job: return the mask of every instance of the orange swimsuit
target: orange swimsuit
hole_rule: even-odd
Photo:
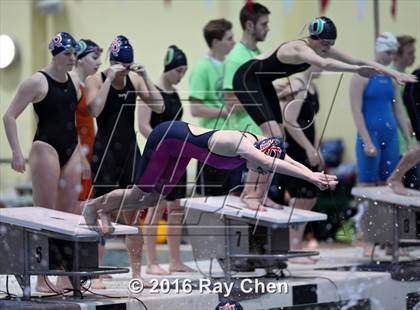
[[[82,147],[87,148],[88,153],[87,153],[86,157],[90,165],[92,158],[92,153],[95,137],[94,122],[92,117],[87,109],[86,92],[84,87],[80,86],[81,93],[82,95],[76,110],[76,122],[78,135],[80,139],[80,143]],[[92,179],[82,179],[82,190],[79,196],[79,200],[84,200],[88,199],[91,190],[92,184]]]

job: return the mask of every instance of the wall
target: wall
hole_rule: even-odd
[[[33,70],[32,66],[33,62],[32,51],[32,35],[31,30],[32,20],[32,6],[30,1],[17,1],[5,0],[0,2],[0,33],[6,33],[13,37],[17,42],[20,49],[19,60],[12,66],[0,71],[0,115],[3,115],[16,92],[19,83],[32,74]],[[31,106],[22,113],[17,122],[17,125],[19,129],[18,133],[21,147],[24,154],[28,154],[33,136],[33,111]],[[27,172],[23,174],[18,174],[11,169],[9,164],[2,164],[0,167],[0,190],[12,187],[15,182],[28,180],[29,175]],[[1,122],[0,131],[0,158],[11,158],[11,153],[4,132],[3,122]]]
[[[134,44],[136,61],[145,64],[152,79],[156,80],[162,72],[164,51],[171,44],[176,44],[186,52],[190,66],[208,51],[202,35],[202,28],[209,19],[224,17],[233,22],[236,41],[240,39],[241,31],[238,18],[239,11],[245,1],[239,0],[224,1],[218,0],[171,0],[168,5],[164,0],[109,0],[105,1],[93,0],[63,0],[64,8],[58,15],[47,17],[37,13],[35,2],[27,0],[14,1],[10,0],[1,0],[0,5],[0,32],[14,35],[22,47],[21,62],[10,70],[0,71],[0,113],[4,113],[17,89],[19,82],[47,64],[50,58],[46,47],[51,36],[59,31],[68,31],[78,38],[91,38],[104,47],[108,47],[114,36],[118,34],[125,34]],[[371,59],[373,55],[373,0],[366,0],[366,12],[363,18],[358,17],[358,0],[331,0],[326,13],[337,24],[339,36],[336,45],[340,49],[358,57]],[[306,22],[319,14],[319,0],[294,0],[290,13],[286,15],[283,1],[277,0],[259,1],[270,9],[270,30],[266,42],[260,43],[260,48],[266,51],[277,47],[281,42],[306,35],[302,30]],[[346,73],[337,94],[337,98],[325,131],[325,138],[342,137],[347,145],[346,159],[354,160],[354,141],[355,131],[350,112],[348,90],[348,86],[351,75]],[[380,31],[390,31],[399,34],[409,34],[420,40],[420,1],[398,0],[397,19],[393,20],[390,15],[391,0],[382,0],[380,4]],[[319,133],[323,129],[340,74],[324,74],[317,83],[321,93],[321,110],[318,121]],[[30,107],[18,120],[19,136],[23,150],[27,155],[34,132],[33,113]],[[24,179],[28,175],[20,175],[12,171],[8,165],[0,165],[0,190],[10,187],[15,181]],[[0,131],[0,157],[11,157],[2,127]],[[178,87],[182,98],[187,98],[188,94],[188,74]],[[186,106],[185,120],[195,122]],[[419,40],[416,49],[420,50]],[[105,63],[101,69],[107,68]]]

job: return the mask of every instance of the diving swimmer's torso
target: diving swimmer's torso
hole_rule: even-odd
[[[210,132],[213,132],[211,136],[208,140],[208,146],[212,153],[223,156],[228,157],[236,157],[240,153],[241,153],[240,149],[245,145],[252,145],[256,142],[260,140],[257,136],[251,133],[247,132],[242,132],[234,130],[216,130],[216,131],[194,126],[195,125],[187,124],[191,132],[198,135]]]

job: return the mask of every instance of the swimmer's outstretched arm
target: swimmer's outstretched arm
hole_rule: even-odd
[[[369,78],[374,75],[385,74],[390,76],[400,83],[411,82],[415,82],[417,81],[416,77],[412,75],[399,73],[389,69],[375,62],[362,60],[357,59],[351,56],[339,51],[333,47],[325,54],[326,58],[320,56],[311,48],[304,44],[297,43],[293,46],[294,50],[292,59],[296,61],[308,63],[327,71],[338,72],[349,72],[356,73],[364,77]]]
[[[297,161],[293,160],[290,156],[286,155],[285,156],[284,161],[285,161],[293,165],[294,166],[298,167],[298,168],[308,172],[309,173],[313,173],[313,171],[309,169],[309,168]]]
[[[409,74],[401,73],[391,69],[376,62],[375,61],[359,59],[352,56],[348,54],[338,50],[337,48],[331,47],[328,52],[327,56],[342,62],[353,65],[364,66],[370,66],[375,68],[379,70],[380,72],[389,76],[396,80],[400,84],[408,82],[416,82],[417,80],[416,76]]]
[[[357,73],[363,76],[369,77],[369,76],[380,73],[378,70],[373,67],[367,66],[363,66],[351,64],[330,58],[325,58],[318,55],[313,49],[309,47],[305,44],[298,43],[293,46],[294,50],[292,59],[298,62],[304,62],[318,67],[323,70],[335,72],[346,72]]]

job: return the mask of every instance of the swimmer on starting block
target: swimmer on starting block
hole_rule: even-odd
[[[218,169],[233,169],[241,165],[246,161],[249,169],[265,174],[274,172],[284,174],[303,179],[316,185],[319,189],[324,190],[335,186],[338,182],[336,176],[313,171],[286,155],[283,149],[283,139],[276,137],[265,138],[246,132],[227,130],[210,130],[194,126],[181,121],[163,122],[153,130],[147,140],[143,155],[140,160],[140,171],[137,185],[128,189],[118,189],[92,200],[86,203],[83,214],[87,225],[99,232],[107,234],[112,232],[109,213],[114,210],[121,208],[128,209],[137,209],[156,206],[161,195],[165,196],[177,185],[191,159],[196,159]],[[98,215],[102,222],[101,229],[96,229]],[[263,211],[259,204],[256,209]]]

